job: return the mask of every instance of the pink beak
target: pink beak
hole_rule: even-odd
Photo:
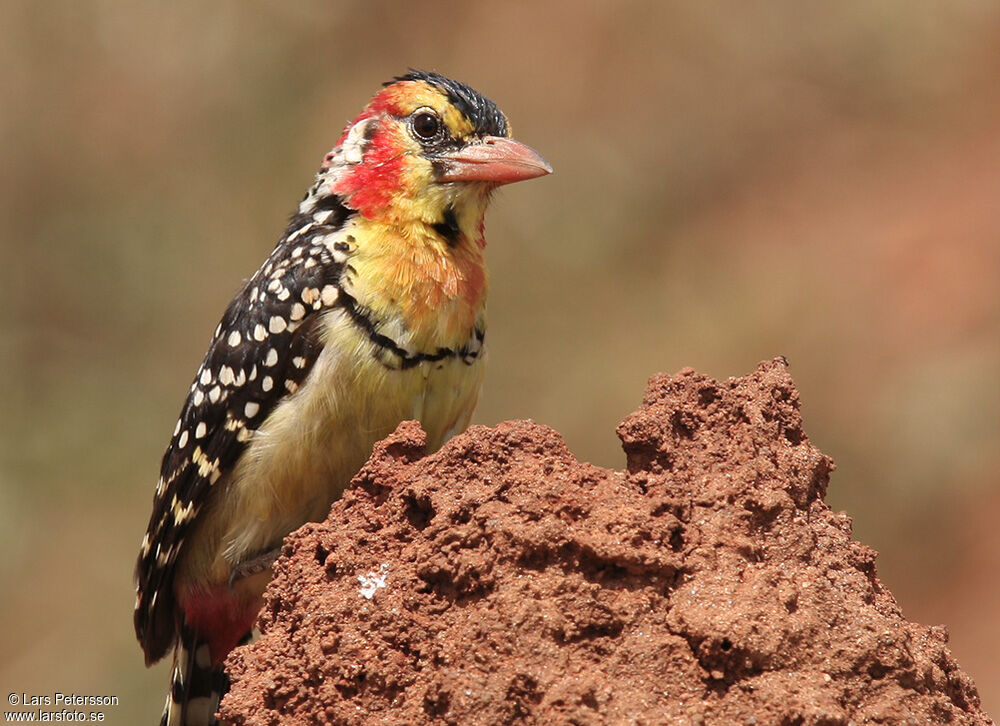
[[[504,184],[535,178],[552,173],[552,167],[536,152],[526,145],[507,137],[487,136],[479,142],[468,145],[458,150],[438,155],[434,160],[438,169],[437,182],[480,181]]]

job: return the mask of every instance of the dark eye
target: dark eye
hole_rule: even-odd
[[[431,140],[437,135],[441,127],[441,121],[435,114],[429,111],[419,111],[412,117],[411,126],[414,134],[421,140]]]

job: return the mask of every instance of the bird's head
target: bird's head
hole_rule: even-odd
[[[356,119],[347,126],[336,146],[326,156],[321,173],[328,192],[338,195],[346,205],[366,218],[401,225],[422,224],[466,229],[480,224],[491,192],[500,185],[545,175],[553,171],[546,161],[531,148],[511,138],[508,120],[493,102],[466,85],[432,72],[412,71],[386,84]]]

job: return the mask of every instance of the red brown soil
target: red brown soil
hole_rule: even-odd
[[[718,382],[690,370],[651,378],[641,407],[619,426],[628,470],[615,472],[576,461],[556,431],[524,420],[473,428],[426,456],[422,429],[411,421],[383,441],[324,523],[305,526],[287,540],[261,617],[262,639],[234,653],[227,664],[234,683],[221,714],[237,724],[903,724],[987,724],[975,686],[949,654],[945,629],[909,623],[875,574],[875,551],[851,539],[851,520],[823,503],[832,461],[810,444],[802,428],[797,392],[782,360],[775,360],[744,378]]]

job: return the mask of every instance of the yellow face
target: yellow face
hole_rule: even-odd
[[[350,263],[370,290],[364,302],[376,307],[391,299],[411,331],[419,329],[430,336],[443,335],[451,341],[465,335],[481,310],[487,286],[483,256],[483,218],[492,191],[499,185],[551,173],[551,168],[535,151],[511,138],[507,120],[494,103],[465,85],[436,74],[416,71],[386,86],[347,129],[325,163],[330,191],[341,199],[344,206],[358,213],[354,223],[365,231],[356,235],[358,250]]]
[[[390,222],[436,224],[448,210],[474,227],[483,213],[491,190],[497,185],[488,181],[457,183],[442,182],[440,175],[450,155],[499,132],[509,134],[505,118],[497,111],[493,123],[477,125],[441,90],[423,80],[398,81],[381,91],[345,133],[338,144],[341,156],[349,165],[337,177],[333,191],[344,198],[365,217]]]
[[[480,220],[491,191],[497,186],[548,174],[553,170],[535,151],[511,138],[508,120],[494,103],[466,85],[432,72],[412,71],[388,85],[374,97],[362,114],[349,126],[323,167],[330,175],[330,191],[364,218],[400,225],[423,223],[442,231],[445,241],[471,229],[466,223],[479,213]]]
[[[390,86],[376,96],[369,108],[381,106],[392,116],[405,120],[415,120],[418,111],[425,110],[435,115],[444,125],[444,130],[451,138],[461,142],[469,142],[474,133],[475,126],[447,97],[443,92],[424,81],[401,81]],[[425,136],[416,134],[413,140],[420,146],[416,139],[424,140]]]

